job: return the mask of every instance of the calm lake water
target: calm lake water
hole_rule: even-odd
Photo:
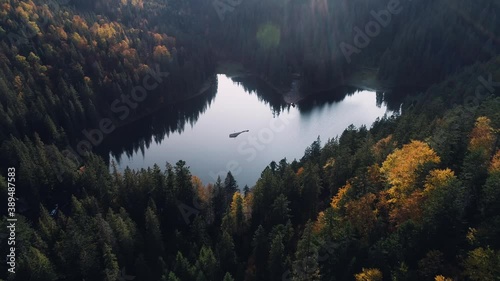
[[[217,75],[218,85],[211,95],[200,98],[202,101],[191,101],[187,104],[173,106],[170,113],[152,117],[148,120],[127,128],[117,135],[127,132],[127,140],[123,140],[123,135],[115,138],[114,142],[121,141],[121,145],[113,144],[109,152],[110,160],[114,160],[121,171],[128,166],[133,169],[146,168],[157,164],[164,169],[166,161],[174,165],[180,159],[186,161],[193,175],[197,176],[205,183],[213,183],[219,175],[224,179],[228,171],[232,172],[241,188],[245,185],[253,186],[266,166],[273,160],[277,162],[285,157],[290,162],[303,156],[304,150],[320,136],[323,144],[329,139],[339,135],[351,124],[357,127],[364,125],[368,127],[378,118],[386,113],[386,105],[377,105],[375,92],[359,91],[337,102],[327,101],[309,101],[307,108],[301,105],[296,107],[288,106],[278,111],[257,91],[252,91],[242,83],[236,82],[224,75]],[[249,130],[235,138],[229,138],[230,133]]]

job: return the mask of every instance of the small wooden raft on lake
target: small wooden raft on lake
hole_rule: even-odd
[[[230,134],[229,137],[231,138],[235,138],[242,133],[247,132],[249,132],[249,130],[245,130],[240,132]]]

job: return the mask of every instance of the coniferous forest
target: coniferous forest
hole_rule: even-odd
[[[0,252],[7,258],[0,265],[0,280],[41,281],[97,280],[178,281],[278,281],[500,281],[500,2],[493,0],[214,0],[0,0],[0,195],[1,199]],[[134,122],[160,112],[164,122],[155,121],[141,129],[159,140],[196,122],[216,96],[218,67],[225,61],[238,61],[259,80],[249,90],[273,89],[275,96],[261,95],[275,111],[283,106],[281,99],[294,81],[306,98],[322,92],[336,101],[341,99],[338,88],[360,87],[359,76],[369,77],[370,88],[377,89],[377,99],[393,111],[368,126],[348,126],[340,135],[322,135],[305,150],[300,159],[276,159],[265,166],[255,184],[242,186],[231,172],[212,182],[202,182],[184,160],[138,169],[118,169],[115,162],[98,152],[105,139],[118,138],[129,153],[147,141],[131,131]],[[303,101],[302,109],[312,106]]]

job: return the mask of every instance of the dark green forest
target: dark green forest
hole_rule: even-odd
[[[6,255],[11,251],[8,236],[8,198],[15,197],[16,219],[16,273],[9,272],[8,258],[0,266],[0,280],[70,280],[209,281],[213,280],[448,281],[500,281],[500,1],[402,0],[219,0],[102,0],[82,1],[1,0],[0,7],[0,194],[2,205],[0,252]],[[325,91],[333,101],[340,100],[339,87],[346,95],[357,85],[356,77],[362,72],[381,87],[377,97],[396,113],[378,119],[369,127],[347,127],[340,136],[322,136],[306,148],[301,159],[276,159],[263,169],[260,178],[253,186],[241,186],[231,172],[214,182],[201,182],[184,160],[139,170],[126,169],[122,172],[95,151],[112,131],[122,131],[125,150],[131,153],[146,141],[141,136],[141,129],[159,140],[195,121],[215,96],[217,67],[223,61],[237,61],[256,74],[247,89],[264,92],[270,89],[286,92],[292,81],[300,81],[300,90],[308,95]],[[170,121],[132,130],[135,121],[157,112]],[[380,31],[364,41],[358,30],[368,33],[364,26],[378,18]],[[280,98],[261,95],[276,112],[285,107]],[[90,140],[88,134],[99,128],[101,133]],[[188,110],[186,103],[196,104],[199,110]],[[15,196],[12,192],[11,178],[15,178]],[[311,104],[299,104],[305,111]]]

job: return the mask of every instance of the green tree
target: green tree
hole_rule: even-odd
[[[229,171],[224,181],[224,187],[226,195],[227,202],[231,202],[230,201],[236,191],[238,191],[238,186],[236,181],[231,172]]]
[[[168,274],[168,276],[167,276],[165,281],[180,281],[182,280],[178,278],[175,274],[176,273],[170,272]]]
[[[302,177],[302,191],[301,193],[303,201],[302,205],[304,210],[302,215],[305,216],[304,221],[313,218],[318,212],[318,199],[322,189],[321,180],[319,173],[319,169],[318,165],[310,162],[305,164],[304,171]]]
[[[318,246],[314,242],[314,235],[312,229],[312,223],[308,222],[300,239],[297,245],[297,249],[295,253],[295,258],[292,269],[293,273],[292,281],[309,281],[320,280],[321,277],[320,272],[318,258]]]
[[[177,277],[181,280],[195,280],[195,278],[196,274],[195,269],[183,255],[181,252],[177,252],[174,264],[173,272],[174,272]]]
[[[105,244],[103,248],[104,269],[103,276],[103,280],[109,281],[113,281],[117,280],[119,273],[119,268],[116,256],[114,254],[112,251],[111,247],[106,244]]]
[[[16,271],[16,278],[23,278],[23,280],[28,280],[34,277],[38,280],[45,281],[56,280],[58,276],[54,266],[51,262],[50,259],[39,250],[33,247],[29,247],[29,251],[19,257],[19,264]]]
[[[285,271],[285,255],[284,250],[283,239],[282,235],[278,234],[272,240],[270,249],[269,253],[268,264],[268,268],[270,275],[270,280],[280,280],[282,276]]]
[[[178,200],[179,200],[185,204],[191,203],[195,197],[195,191],[191,180],[192,178],[191,174],[188,167],[186,167],[186,162],[181,160],[176,163],[175,170],[175,180],[177,191],[177,196]]]
[[[263,280],[267,268],[266,266],[266,262],[268,259],[269,248],[268,247],[268,237],[266,232],[262,225],[259,225],[253,236],[252,243],[252,254],[254,258],[257,275],[257,280]]]
[[[226,272],[225,276],[224,274],[224,277],[223,281],[234,281],[234,279],[230,273],[229,272]]]
[[[217,272],[217,269],[219,265],[211,248],[202,245],[196,264],[197,274],[196,273],[197,279],[195,280],[215,280]]]
[[[464,272],[471,280],[476,281],[497,281],[500,274],[500,254],[489,248],[484,248],[480,247],[473,250],[469,252],[467,257],[464,262]]]
[[[228,201],[226,201],[226,194],[223,188],[223,186],[220,177],[218,177],[213,187],[211,199],[211,206],[213,207],[214,213],[214,224],[218,226],[222,223],[222,219],[227,209],[228,205]]]
[[[287,198],[284,194],[280,194],[275,200],[271,207],[271,225],[285,224],[288,220],[290,217],[290,213],[291,211],[289,207],[290,202],[289,202]]]
[[[219,261],[220,265],[221,272],[234,272],[234,269],[237,264],[237,259],[234,242],[232,237],[229,233],[224,231],[221,238],[216,247],[217,259]]]
[[[498,203],[500,199],[500,189],[497,187],[500,186],[500,150],[498,150],[491,161],[489,170],[488,177],[484,186],[482,187],[480,195],[480,202],[479,207],[481,211],[482,216],[486,218],[494,218],[500,216],[500,207]]]
[[[243,189],[244,194],[245,198],[250,192],[250,187],[249,189],[248,185],[245,185]]]
[[[162,233],[161,233],[159,221],[154,209],[150,207],[148,207],[145,214],[145,236],[146,250],[145,248],[146,257],[151,261],[156,261],[159,256],[163,255],[164,251],[164,247],[162,239]]]

